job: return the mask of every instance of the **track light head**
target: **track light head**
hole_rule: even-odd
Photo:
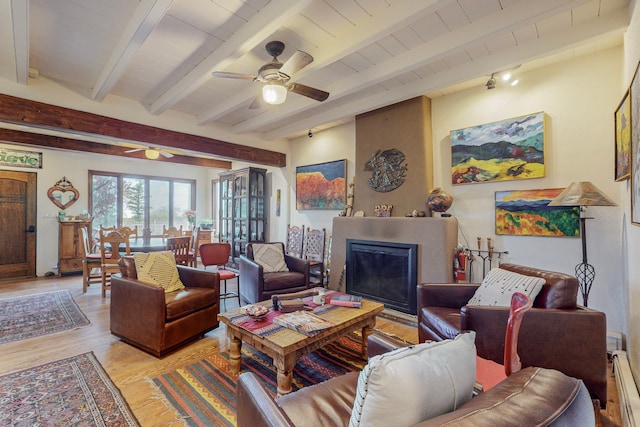
[[[307,134],[309,138],[312,138],[313,137],[313,133],[311,129],[309,129],[308,134]]]
[[[491,76],[485,85],[488,91],[489,90],[494,89],[496,86],[496,80],[494,76],[495,73],[491,75]]]

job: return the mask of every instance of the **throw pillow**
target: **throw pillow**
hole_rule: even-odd
[[[409,426],[454,410],[471,399],[475,380],[475,366],[476,354],[474,341],[476,332],[470,332],[461,334],[453,340],[426,343],[402,348],[371,358],[359,375],[355,400],[350,420],[349,427],[367,426]]]
[[[284,272],[289,270],[286,264],[282,245],[277,243],[272,243],[256,244],[252,244],[253,252],[253,258],[255,262],[262,266],[265,273],[272,272]]]
[[[138,280],[164,288],[166,294],[170,292],[186,288],[180,280],[173,253],[170,251],[159,251],[161,252],[141,253],[135,253],[134,256]]]
[[[534,300],[546,282],[543,278],[524,275],[498,268],[492,268],[481,284],[467,304],[467,305],[486,306],[510,306],[512,293],[519,292],[525,294]]]

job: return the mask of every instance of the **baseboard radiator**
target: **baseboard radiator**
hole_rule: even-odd
[[[622,423],[622,427],[640,427],[640,395],[634,379],[626,352],[622,351],[614,351],[612,355],[613,365],[613,372],[615,377],[616,385],[620,402],[620,411]]]

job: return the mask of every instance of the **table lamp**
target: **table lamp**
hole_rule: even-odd
[[[574,182],[550,202],[548,206],[580,206],[580,231],[582,243],[582,262],[576,265],[575,269],[575,273],[579,283],[584,306],[588,307],[588,298],[595,276],[595,268],[587,262],[586,231],[586,219],[591,219],[585,215],[586,206],[616,206],[616,204],[600,191],[595,185],[590,182]]]

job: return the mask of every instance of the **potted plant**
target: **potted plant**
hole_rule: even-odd
[[[211,230],[213,227],[213,220],[210,218],[205,218],[200,221],[200,228],[203,230]]]

